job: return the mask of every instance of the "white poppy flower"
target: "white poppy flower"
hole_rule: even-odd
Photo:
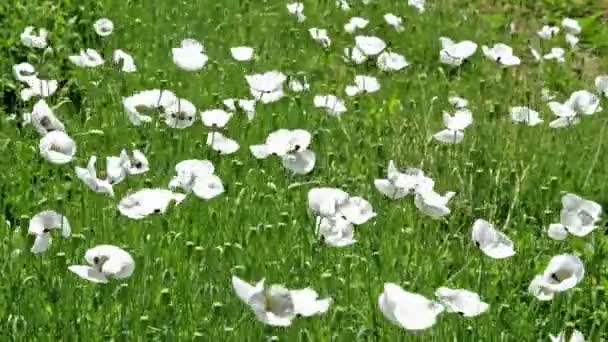
[[[52,131],[65,131],[65,127],[63,123],[55,116],[51,108],[47,104],[45,100],[41,99],[34,105],[32,112],[29,113],[30,121],[39,134],[43,136]]]
[[[440,142],[454,144],[462,142],[464,138],[464,129],[472,124],[473,120],[471,111],[467,109],[459,109],[452,115],[446,112],[443,113],[443,121],[446,128],[433,135],[434,139]]]
[[[566,291],[574,287],[584,279],[584,266],[580,258],[574,255],[564,254],[555,256],[550,260],[548,265],[544,272],[536,276],[531,283],[528,289],[529,292],[540,300],[551,300],[555,293]]]
[[[452,96],[448,97],[448,102],[452,105],[458,109],[465,109],[468,107],[469,101],[464,98],[457,96]]]
[[[393,14],[392,13],[388,13],[383,16],[383,17],[385,21],[388,25],[393,27],[397,32],[402,32],[404,29],[402,22],[403,21],[401,17]]]
[[[409,194],[413,194],[419,186],[428,186],[432,187],[433,180],[425,176],[422,170],[414,168],[408,168],[401,173],[397,168],[391,159],[388,164],[387,173],[387,179],[376,179],[374,182],[376,189],[384,195],[392,199],[399,199],[405,197]]]
[[[568,231],[562,224],[556,223],[558,224],[550,224],[547,230],[547,234],[551,239],[559,241],[564,240],[568,237]]]
[[[425,9],[425,0],[408,0],[408,5],[413,7],[417,9],[419,13],[424,13]]]
[[[150,116],[142,114],[139,110],[139,108],[153,109],[166,108],[172,108],[179,100],[174,93],[168,90],[153,89],[151,90],[144,90],[122,100],[124,108],[128,115],[128,117],[132,124],[138,126],[146,122],[150,122],[153,120]]]
[[[283,73],[276,71],[270,71],[261,74],[247,75],[245,77],[250,88],[250,92],[254,99],[266,104],[275,102],[284,97],[283,84],[287,78]]]
[[[185,199],[186,195],[173,192],[169,190],[156,188],[158,189],[143,189],[129,195],[120,200],[117,206],[121,214],[132,219],[141,219],[153,213],[165,213],[172,202],[179,204]]]
[[[547,102],[551,111],[559,118],[549,123],[550,128],[560,128],[569,126],[577,124],[580,122],[580,118],[578,118],[575,110],[568,105],[568,103],[563,104],[555,101]]]
[[[471,41],[463,41],[456,43],[449,38],[445,37],[439,37],[442,47],[440,51],[440,62],[444,64],[455,66],[460,66],[464,61],[472,56],[476,52],[477,48],[477,44]]]
[[[337,209],[339,214],[340,215],[350,222],[356,225],[360,225],[365,223],[377,215],[374,211],[372,205],[366,200],[360,197],[350,197],[344,202],[339,204]]]
[[[94,23],[94,29],[96,33],[100,36],[104,37],[108,36],[112,34],[114,29],[114,25],[112,21],[106,18],[101,18]]]
[[[407,330],[415,331],[427,329],[431,327],[436,323],[438,315],[444,311],[444,307],[439,303],[432,301],[421,295],[406,291],[397,285],[392,283],[385,283],[383,292],[378,299],[378,303],[380,310],[386,319],[399,326]]]
[[[238,110],[242,110],[246,114],[249,121],[253,119],[255,115],[255,108],[256,102],[255,100],[241,99],[227,99],[223,101],[224,106],[230,111],[235,112]]]
[[[447,206],[450,200],[457,193],[453,192],[447,192],[443,195],[441,195],[432,189],[432,183],[425,186],[418,186],[416,189],[415,201],[414,201],[416,208],[426,215],[434,219],[439,219],[450,214],[451,210]]]
[[[583,334],[583,333],[578,330],[574,329],[570,337],[569,342],[585,342],[585,338]],[[549,335],[551,342],[566,342],[566,337],[564,332],[561,332],[560,334],[556,336],[553,335]]]
[[[483,253],[488,256],[495,259],[501,259],[510,257],[516,254],[512,240],[503,233],[498,231],[491,223],[482,219],[477,219],[474,224],[472,230],[472,240]]]
[[[569,33],[565,35],[565,39],[569,46],[572,48],[576,47],[579,41],[579,38],[575,35]]]
[[[177,175],[173,177],[169,184],[169,189],[181,188],[187,192],[191,192],[197,178],[207,177],[213,175],[215,171],[213,164],[207,160],[185,160],[178,163],[175,168]]]
[[[330,116],[339,116],[343,113],[347,111],[347,109],[344,103],[341,99],[334,95],[316,95],[313,100],[314,106],[317,108],[324,108]]]
[[[309,191],[307,196],[309,209],[314,213],[320,216],[327,217],[333,217],[339,214],[339,207],[349,199],[350,195],[341,189],[323,187],[321,188],[314,188]]]
[[[560,30],[559,27],[553,26],[544,25],[541,29],[541,30],[537,32],[537,34],[540,38],[545,40],[549,40],[556,36]]]
[[[296,174],[305,174],[309,173],[313,170],[316,163],[316,155],[313,151],[307,150],[298,152],[290,153],[282,157],[281,158],[283,166],[287,169]]]
[[[601,111],[602,109],[599,97],[592,93],[588,91],[584,90],[580,90],[572,93],[565,105],[571,108],[579,114],[586,115],[592,115],[596,113]]]
[[[350,48],[346,47],[348,48],[344,48],[344,60],[348,62],[348,61],[352,61],[356,64],[361,64],[367,61],[368,57],[358,48],[356,47]]]
[[[605,97],[608,97],[608,75],[600,75],[595,78],[595,85],[598,92]]]
[[[172,128],[183,129],[192,126],[196,118],[197,111],[194,105],[189,101],[185,99],[178,99],[177,101],[165,109],[164,115],[166,124]]]
[[[137,69],[135,65],[133,57],[129,54],[122,50],[119,49],[114,51],[113,56],[113,60],[115,64],[121,65],[121,70],[126,73],[132,73],[137,71]]]
[[[112,185],[118,184],[124,180],[129,174],[130,164],[131,162],[128,155],[126,150],[122,150],[119,157],[115,156],[106,156],[106,171],[107,181]]]
[[[349,246],[355,243],[354,234],[354,227],[352,223],[340,216],[328,217],[317,216],[316,220],[317,234],[325,243],[333,247],[344,247]]]
[[[377,57],[376,64],[380,70],[385,71],[398,71],[408,66],[409,64],[405,58],[405,57],[397,53],[392,52],[384,51]]]
[[[222,182],[220,178],[216,175],[208,175],[204,176],[200,176],[196,177],[192,187],[192,192],[198,197],[202,199],[209,200],[214,198],[222,194],[225,190]]]
[[[564,18],[562,21],[562,26],[566,32],[573,35],[577,35],[581,33],[582,29],[580,25],[576,20],[569,18]]]
[[[539,113],[527,107],[523,106],[516,106],[511,108],[511,112],[510,113],[512,121],[516,123],[523,123],[529,126],[535,126],[543,122],[545,122],[539,117]]]
[[[454,289],[443,287],[436,290],[435,295],[439,301],[447,310],[449,312],[461,313],[465,317],[474,317],[479,315],[488,310],[489,305],[481,300],[478,294],[464,289]]]
[[[245,61],[249,61],[253,58],[254,54],[254,49],[250,47],[246,46],[242,46],[238,47],[234,47],[230,49],[232,57],[234,60],[243,62]]]
[[[44,159],[54,164],[60,164],[58,165],[69,163],[73,158],[76,152],[76,142],[63,131],[51,131],[41,138],[39,145],[40,153]]]
[[[294,92],[302,92],[307,91],[311,88],[309,84],[304,77],[302,80],[294,79],[293,78],[289,80],[288,85],[289,89]]]
[[[350,85],[345,88],[345,93],[349,96],[354,96],[363,93],[367,93],[367,94],[376,92],[380,90],[380,84],[376,78],[372,76],[361,75],[357,75],[354,80],[354,84]]]
[[[267,158],[269,155],[273,154],[281,157],[291,152],[306,151],[311,142],[312,136],[308,131],[301,129],[290,130],[286,129],[279,129],[269,134],[264,144],[262,145],[252,145],[251,148],[252,153],[256,158],[261,159]]]
[[[563,48],[555,47],[551,49],[549,53],[545,54],[542,58],[546,60],[555,60],[560,63],[564,63],[565,61],[564,54],[565,56],[565,51]]]
[[[96,283],[106,283],[111,279],[124,279],[129,277],[133,274],[135,267],[135,263],[131,255],[121,248],[111,245],[99,245],[85,251],[85,259],[88,265],[72,265],[67,268],[81,278]]]
[[[40,49],[44,49],[47,47],[48,43],[47,44],[48,31],[43,28],[38,30],[38,36],[34,32],[35,28],[32,26],[27,26],[21,34],[20,37],[21,41],[24,45],[28,47]]]
[[[355,45],[358,50],[366,56],[374,56],[378,55],[385,50],[386,44],[383,40],[375,36],[368,36],[360,35],[355,37]]]
[[[208,56],[204,52],[204,48],[201,43],[193,39],[183,39],[179,48],[172,48],[172,57],[174,64],[183,70],[188,71],[197,71],[202,69],[208,61]]]
[[[600,220],[603,209],[598,203],[582,198],[574,194],[568,193],[562,197],[562,203],[563,207],[560,214],[560,223],[568,233],[579,237],[583,237],[587,235],[597,228],[596,223]]]
[[[331,40],[329,37],[326,29],[312,28],[310,28],[309,31],[311,38],[325,48],[329,48],[331,45]]]
[[[331,303],[331,298],[319,299],[317,292],[309,288],[295,290],[291,290],[279,285],[273,285],[266,288],[263,279],[254,286],[233,275],[232,278],[232,286],[239,299],[251,308],[259,321],[270,326],[289,326],[297,315],[308,317],[320,314],[326,313]]]
[[[82,180],[89,188],[95,192],[100,193],[105,193],[110,196],[114,196],[114,192],[111,184],[108,180],[102,179],[97,178],[96,167],[96,156],[91,156],[87,164],[87,168],[75,167],[75,172],[78,178]]]
[[[61,234],[65,239],[71,236],[71,227],[67,218],[66,217],[51,210],[46,210],[35,215],[31,218],[28,229],[28,234],[36,236],[34,243],[30,251],[35,254],[39,254],[47,251],[52,241],[51,232],[53,230],[61,230]]]
[[[220,109],[213,109],[209,110],[200,112],[202,123],[207,127],[212,127],[223,128],[229,121],[233,114]]]
[[[366,19],[361,17],[354,17],[350,18],[349,22],[344,25],[344,30],[348,33],[353,33],[358,29],[364,29],[369,23],[370,22]]]
[[[349,2],[346,0],[336,0],[336,6],[343,11],[349,11],[351,8]]]
[[[235,152],[239,149],[239,144],[234,140],[227,137],[219,132],[210,132],[207,136],[206,144],[216,151],[222,154],[231,154]]]
[[[94,49],[87,49],[85,50],[80,50],[79,55],[72,55],[68,57],[70,61],[74,64],[79,67],[88,68],[92,68],[97,67],[105,63],[100,54]]]
[[[513,55],[513,49],[509,46],[505,44],[499,43],[490,48],[487,46],[482,46],[482,50],[485,56],[492,60],[505,66],[512,66],[519,65],[521,61],[519,57]]]
[[[34,66],[28,63],[21,63],[13,66],[15,78],[21,82],[27,84],[28,87],[21,90],[20,95],[21,99],[26,102],[30,100],[32,97],[37,96],[45,98],[54,94],[58,88],[58,84],[57,80],[43,80],[38,78],[38,75]]]
[[[298,22],[302,22],[306,20],[306,17],[303,12],[304,12],[304,4],[301,2],[294,2],[286,5],[289,14],[296,17]]]

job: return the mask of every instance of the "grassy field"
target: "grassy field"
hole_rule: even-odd
[[[374,0],[369,6],[353,0],[350,12],[341,11],[333,1],[305,1],[306,22],[300,23],[287,13],[284,1],[225,0],[221,1],[29,1],[10,0],[0,6],[0,63],[0,112],[1,187],[0,340],[13,341],[355,341],[549,341],[549,335],[578,328],[589,341],[608,340],[608,249],[604,226],[585,237],[553,241],[544,230],[560,218],[562,193],[572,192],[608,207],[608,118],[603,111],[584,118],[579,125],[555,130],[547,125],[555,117],[541,98],[541,88],[551,89],[561,102],[578,89],[595,90],[594,77],[608,72],[608,38],[602,2],[539,2],[430,0],[423,15],[403,1]],[[223,99],[250,97],[245,75],[273,70],[308,77],[309,92],[291,93],[277,103],[256,105],[256,116],[250,123],[243,114],[234,115],[225,129],[226,135],[238,141],[241,149],[232,155],[220,155],[205,145],[208,130],[197,120],[192,127],[176,131],[158,119],[140,127],[129,123],[121,99],[143,89],[164,88],[192,102],[199,111],[221,107]],[[438,287],[462,288],[477,292],[491,308],[475,319],[444,313],[433,327],[414,335],[390,323],[378,309],[378,298],[386,281],[431,298]],[[227,192],[207,202],[192,195],[164,214],[133,221],[117,212],[117,202],[129,193],[147,187],[167,188],[178,162],[188,159],[210,159]],[[38,152],[39,134],[20,118],[36,102],[19,100],[21,85],[12,75],[12,65],[26,61],[35,65],[42,76],[60,81],[58,93],[46,99],[77,144],[76,158],[67,165],[51,165]],[[231,286],[232,274],[252,282],[260,279],[294,288],[311,287],[333,301],[326,315],[296,319],[289,328],[271,328],[257,321],[251,310],[238,299]],[[336,187],[369,200],[378,216],[357,228],[354,246],[332,249],[315,236],[315,219],[308,209],[307,194],[312,187]],[[418,167],[435,180],[437,192],[458,192],[450,203],[451,215],[436,221],[418,212],[411,197],[392,201],[374,189],[375,178],[385,178],[389,159],[401,167]],[[301,128],[312,132],[317,164],[310,174],[293,176],[278,160],[255,160],[248,148],[279,128]],[[98,155],[100,169],[107,155],[118,155],[123,148],[143,150],[150,162],[150,171],[114,186],[114,198],[91,191],[75,176],[74,166],[85,166],[90,155]],[[354,37],[342,28],[352,15],[366,17],[371,23],[355,34],[377,35],[389,43],[390,49],[405,56],[410,66],[395,73],[380,72],[373,64],[354,65],[343,60],[343,49],[354,45]],[[68,271],[68,265],[81,264],[86,250],[98,244],[113,244],[128,250],[137,262],[133,276],[101,285],[86,282]],[[578,254],[586,266],[583,282],[547,302],[539,301],[527,291],[531,279],[543,270],[552,256],[564,253]],[[74,233],[70,239],[57,237],[44,255],[30,254],[29,218],[45,209],[53,209],[68,217]],[[444,145],[431,138],[442,126],[442,112],[453,110],[447,99],[453,94],[468,98],[474,121],[461,144]],[[513,240],[517,255],[497,261],[482,254],[470,239],[471,226],[478,217],[492,222]],[[187,37],[202,41],[210,62],[199,72],[181,71],[171,60],[171,50]],[[458,69],[439,63],[440,36],[479,43],[478,52]],[[583,29],[577,49],[569,49],[561,36],[548,43],[535,34],[544,24],[559,24],[564,16],[578,19]],[[507,43],[522,60],[520,66],[504,68],[482,55],[481,44]],[[46,53],[23,46],[18,37],[27,25],[47,28],[53,52]],[[349,98],[343,90],[359,74],[377,76],[382,88],[377,93]],[[313,96],[330,93],[344,98],[348,111],[338,119],[313,106]],[[83,48],[96,48],[107,60],[100,68],[81,69],[66,60]],[[540,112],[546,122],[534,127],[513,124],[508,111],[514,106],[528,106]],[[527,45],[546,51],[556,45],[566,49],[566,63],[535,62]],[[113,50],[122,48],[134,57],[138,72],[125,75],[109,62]],[[230,46],[253,46],[256,60],[240,64],[230,57]],[[116,25],[112,36],[97,37],[92,23],[105,16]],[[308,28],[326,28],[333,43],[327,50],[311,39]],[[383,15],[390,12],[404,17],[402,33],[385,24]]]

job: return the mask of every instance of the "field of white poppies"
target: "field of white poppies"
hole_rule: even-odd
[[[138,1],[6,0],[0,7],[0,60],[3,66],[0,76],[1,219],[0,330],[3,341],[361,341],[608,341],[608,248],[604,208],[608,207],[608,27],[608,1],[373,0],[283,1]]]

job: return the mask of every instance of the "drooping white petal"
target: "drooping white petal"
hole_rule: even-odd
[[[222,154],[231,154],[235,152],[239,149],[239,144],[234,140],[226,136],[219,132],[210,132],[207,136],[206,144],[214,150]]]
[[[516,254],[512,240],[507,237],[504,233],[497,231],[492,224],[482,219],[477,219],[474,224],[472,230],[472,239],[485,255],[495,259],[501,259],[510,257]]]
[[[397,53],[392,52],[384,51],[377,57],[376,63],[379,69],[383,71],[398,71],[406,68],[409,64],[405,58],[405,57]]]
[[[243,62],[245,61],[249,61],[253,58],[254,54],[254,50],[252,47],[244,46],[238,46],[240,47],[235,47],[231,48],[231,53],[232,57],[234,60]]]
[[[208,56],[204,52],[204,48],[201,43],[193,39],[183,39],[180,46],[172,49],[172,58],[174,63],[181,69],[187,71],[197,71],[202,69],[206,64],[208,60]]]
[[[20,39],[23,44],[28,47],[40,49],[45,49],[48,45],[47,39],[48,35],[48,31],[43,28],[38,30],[37,36],[34,32],[35,28],[32,26],[27,26],[21,34]]]
[[[202,199],[209,200],[214,198],[220,195],[224,192],[224,188],[223,184],[221,180],[218,176],[214,175],[208,175],[206,176],[200,176],[195,179],[194,184],[192,188],[192,192],[198,197]]]
[[[374,56],[378,55],[385,50],[386,44],[383,40],[375,36],[368,36],[360,35],[355,37],[355,44],[356,48],[360,50],[364,55],[368,56]]]
[[[39,145],[40,155],[50,163],[59,165],[69,163],[73,158],[76,152],[76,145],[75,141],[62,131],[52,131],[41,138]]]
[[[232,114],[220,109],[213,109],[209,110],[200,112],[202,122],[205,126],[210,127],[214,127],[223,128],[228,122],[232,116]]]
[[[432,301],[421,295],[406,291],[397,285],[392,283],[385,283],[383,292],[378,299],[378,304],[381,311],[385,317],[394,324],[408,330],[414,331],[427,329],[433,326],[437,320],[437,316],[445,310],[442,305]]]
[[[448,312],[453,312],[460,313],[465,317],[474,317],[486,312],[490,305],[480,300],[479,294],[463,289],[454,289],[443,287],[438,288],[435,293],[440,303],[444,305]]]
[[[68,57],[70,61],[74,64],[79,67],[86,68],[92,68],[97,67],[105,63],[100,54],[94,49],[87,49],[85,50],[80,50],[79,55],[72,55]]]
[[[317,108],[322,108],[326,110],[329,115],[334,116],[339,116],[347,111],[347,109],[344,103],[341,99],[334,95],[316,95],[313,100],[314,106]]]
[[[126,73],[132,73],[137,71],[137,70],[133,57],[129,54],[122,50],[119,49],[114,51],[113,56],[113,60],[115,64],[121,65],[121,70]]]
[[[519,57],[513,55],[513,51],[511,47],[510,47],[505,44],[499,43],[490,48],[487,46],[482,46],[482,50],[485,56],[490,59],[495,61],[505,66],[512,66],[519,65],[521,61]]]
[[[118,204],[118,208],[121,214],[132,219],[141,219],[153,213],[164,213],[169,207],[171,203],[180,204],[187,197],[183,194],[175,193],[169,190],[161,189],[142,189],[123,198]]]
[[[296,174],[306,174],[312,171],[314,168],[316,160],[316,156],[314,152],[309,150],[304,151],[291,153],[285,155],[281,158],[283,166],[287,169],[291,171]]]
[[[352,223],[340,216],[326,217],[317,216],[316,221],[316,233],[327,245],[334,247],[345,247],[354,244],[356,241],[354,237],[354,227]]]

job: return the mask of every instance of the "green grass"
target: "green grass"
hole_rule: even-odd
[[[589,236],[558,242],[549,239],[542,229],[559,220],[561,191],[569,191],[608,206],[607,113],[599,113],[568,129],[554,130],[546,125],[553,117],[539,96],[543,86],[561,93],[560,101],[577,89],[593,89],[593,78],[608,67],[596,34],[604,30],[601,16],[539,2],[532,16],[523,6],[487,1],[429,1],[427,13],[420,15],[404,1],[376,0],[374,5],[356,6],[347,14],[335,8],[334,1],[306,1],[307,22],[300,24],[287,15],[284,1],[85,1],[37,1],[19,6],[15,0],[2,7],[2,112],[19,115],[34,103],[15,102],[11,94],[19,89],[11,74],[10,65],[28,60],[39,67],[42,75],[65,81],[63,88],[48,99],[77,142],[78,156],[71,164],[56,167],[42,160],[37,151],[39,138],[33,128],[5,119],[0,120],[1,212],[6,225],[0,231],[0,339],[10,341],[261,341],[276,336],[282,341],[523,341],[548,340],[548,335],[575,326],[591,341],[608,340],[607,245],[602,228]],[[205,146],[206,130],[198,120],[192,128],[174,131],[161,122],[137,128],[129,123],[120,99],[142,89],[165,87],[194,103],[199,110],[220,107],[222,98],[249,96],[243,75],[275,69],[291,75],[302,71],[311,82],[311,91],[268,105],[257,105],[256,118],[249,124],[244,117],[233,117],[225,132],[242,145],[237,154],[221,157]],[[488,312],[472,320],[445,313],[433,328],[414,336],[388,323],[376,306],[385,281],[430,297],[440,285],[476,290],[491,306]],[[130,190],[167,186],[178,161],[195,158],[212,160],[228,191],[209,203],[192,196],[165,215],[134,221],[118,214],[115,203]],[[335,300],[327,315],[298,320],[288,329],[265,328],[233,293],[229,278],[234,274],[252,282],[262,278],[294,288],[310,286]],[[307,212],[306,193],[313,186],[335,186],[370,200],[379,216],[358,229],[354,247],[335,249],[324,245],[314,237],[314,218]],[[412,200],[390,201],[374,190],[373,179],[384,177],[389,158],[401,166],[418,166],[435,179],[439,191],[458,191],[446,221],[434,221],[417,212]],[[117,155],[122,148],[141,148],[151,162],[151,171],[117,186],[115,199],[91,192],[75,176],[73,166],[84,166],[89,156]],[[307,176],[290,176],[276,160],[256,161],[247,148],[262,141],[268,133],[279,128],[303,128],[311,131],[318,164]],[[406,70],[386,75],[366,66],[349,66],[342,61],[342,49],[354,43],[341,26],[354,14],[372,20],[363,33],[379,35],[412,64]],[[579,52],[568,53],[566,64],[533,64],[526,45],[543,23],[559,20],[564,15],[589,15]],[[122,246],[134,256],[137,269],[131,278],[101,286],[88,283],[68,272],[67,265],[82,263],[85,250],[103,242]],[[527,285],[554,254],[577,253],[585,262],[586,274],[582,284],[548,302],[540,302],[526,293]],[[482,43],[507,42],[524,61],[520,67],[504,71],[478,51],[468,64],[455,71],[438,63],[440,35]],[[46,208],[66,214],[76,234],[70,239],[55,238],[51,248],[43,257],[30,254],[32,239],[27,233],[29,217]],[[441,118],[449,93],[469,98],[475,121],[462,144],[443,147],[429,138],[442,127]],[[379,93],[347,100],[348,111],[338,120],[311,106],[315,94],[342,93],[356,74],[377,75],[383,87]],[[492,221],[513,239],[518,254],[503,261],[482,256],[470,241],[470,229],[476,217]],[[118,47],[134,55],[139,72],[129,75],[120,73],[108,63],[97,69],[77,69],[66,62],[67,56],[89,46],[109,55]],[[186,37],[203,41],[211,62],[199,73],[182,72],[171,61],[170,49]],[[20,45],[18,36],[27,24],[49,28],[55,53],[44,57]],[[535,128],[510,123],[509,108],[524,104],[542,112],[546,123]],[[255,48],[259,58],[248,65],[231,61],[229,47],[247,44]],[[117,30],[107,39],[96,38],[91,23],[102,15],[113,20]],[[327,28],[334,43],[327,52],[309,38],[308,27]],[[403,16],[406,30],[399,34],[384,24],[382,14],[389,12]],[[511,15],[524,31],[510,36],[504,14]],[[93,129],[102,129],[105,135],[75,135]]]

